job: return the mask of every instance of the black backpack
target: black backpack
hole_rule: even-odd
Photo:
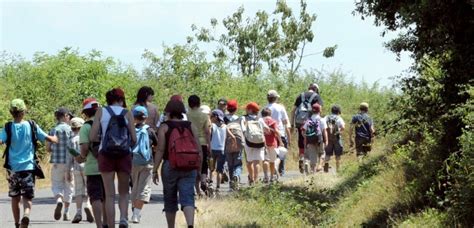
[[[108,106],[104,108],[107,110],[111,117],[104,135],[102,145],[102,149],[100,153],[107,157],[114,158],[120,158],[130,154],[131,152],[131,146],[130,133],[126,122],[125,115],[129,112],[125,109],[117,116],[109,106]]]
[[[340,138],[340,134],[339,127],[337,124],[337,120],[338,116],[334,115],[330,115],[326,117],[327,121],[326,124],[327,122],[328,135],[328,139],[329,143],[333,143],[338,141]]]
[[[36,123],[32,120],[29,120],[28,123],[30,124],[32,139],[34,158],[34,166],[33,174],[39,179],[44,179],[45,177],[44,173],[40,165],[39,164],[40,161],[38,157],[36,151],[37,153],[38,144]],[[11,128],[13,124],[13,122],[7,122],[5,125],[5,131],[7,136],[6,147],[3,157],[5,162],[3,167],[9,171],[11,170],[11,166],[8,164],[9,158],[9,150],[11,145],[11,141],[12,135]]]

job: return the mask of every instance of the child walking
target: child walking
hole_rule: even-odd
[[[132,179],[133,185],[131,195],[133,209],[132,222],[136,224],[140,223],[141,215],[141,211],[144,205],[150,201],[151,193],[152,174],[153,164],[153,158],[157,148],[157,138],[155,130],[150,126],[146,124],[148,116],[147,108],[143,106],[135,106],[133,113],[137,138],[137,143],[132,150],[133,154],[132,167]]]
[[[276,181],[278,181],[279,175],[276,171],[276,167],[278,167],[279,158],[278,157],[278,145],[283,145],[278,129],[278,124],[272,117],[272,111],[268,108],[264,108],[261,113],[263,120],[268,127],[270,129],[264,132],[265,137],[266,147],[265,160],[263,165],[264,167],[264,183]],[[268,166],[270,169],[270,178],[268,178]]]
[[[48,136],[37,124],[32,121],[28,121],[24,120],[26,112],[26,106],[23,100],[19,99],[13,99],[10,104],[10,113],[14,120],[7,123],[0,133],[0,144],[6,144],[5,157],[5,162],[4,166],[7,171],[7,178],[9,190],[8,194],[11,199],[12,212],[16,228],[20,227],[25,228],[29,226],[30,219],[29,218],[32,206],[32,200],[34,197],[35,179],[39,167],[36,154],[37,144],[37,140],[44,142],[45,140],[54,143],[58,142],[57,136]],[[20,202],[23,202],[24,213],[20,224]]]
[[[211,130],[211,155],[213,162],[211,169],[211,181],[212,179],[212,173],[216,170],[216,190],[218,193],[220,186],[221,182],[221,178],[224,171],[224,164],[226,159],[224,152],[227,134],[235,140],[235,136],[228,130],[224,121],[224,115],[223,111],[219,109],[216,109],[211,112],[211,121],[212,125]]]

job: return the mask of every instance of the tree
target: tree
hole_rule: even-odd
[[[204,28],[198,29],[196,25],[191,26],[195,34],[194,36],[198,41],[210,43],[211,42],[217,43],[218,47],[214,53],[214,57],[223,59],[228,58],[232,64],[236,64],[242,75],[249,76],[261,71],[265,65],[273,73],[279,72],[282,68],[287,70],[292,76],[299,70],[306,48],[307,44],[313,42],[314,36],[312,29],[313,24],[316,19],[316,15],[307,12],[307,5],[305,1],[301,0],[299,14],[297,17],[284,0],[279,0],[276,4],[276,9],[270,14],[264,11],[258,11],[253,18],[244,18],[244,8],[240,7],[236,12],[221,20],[226,32],[219,35],[213,34],[216,30],[219,22],[215,19],[211,19],[211,29]],[[328,57],[332,57],[337,46],[333,46],[326,49],[323,56]],[[194,41],[193,37],[188,37],[188,44]]]

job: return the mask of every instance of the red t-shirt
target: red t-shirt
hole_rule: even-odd
[[[266,145],[272,147],[277,147],[278,145],[278,141],[274,132],[266,131],[265,132],[264,136],[265,134]],[[278,123],[269,116],[268,116],[264,118],[264,121],[267,126],[273,130],[276,131],[278,130]]]

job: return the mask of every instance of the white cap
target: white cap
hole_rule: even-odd
[[[206,114],[210,114],[211,112],[211,110],[209,106],[207,105],[201,105],[200,108],[201,112]]]

